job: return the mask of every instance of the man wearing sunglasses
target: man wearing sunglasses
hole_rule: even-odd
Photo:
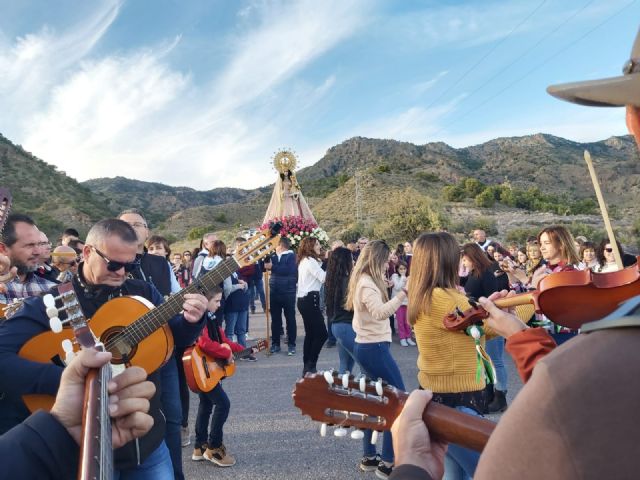
[[[113,298],[126,295],[140,296],[159,306],[164,300],[162,296],[151,283],[129,278],[129,273],[138,267],[137,247],[138,237],[130,225],[118,219],[108,219],[99,222],[89,231],[83,251],[84,261],[80,263],[77,276],[73,277],[73,286],[85,316],[90,319],[102,305]],[[56,393],[63,368],[55,363],[40,363],[25,360],[17,355],[23,344],[34,336],[49,329],[49,321],[41,298],[30,298],[25,301],[23,307],[12,317],[0,324],[0,412],[0,433],[5,432],[25,419],[29,413],[22,401],[22,395],[36,393],[52,395]],[[159,370],[148,376],[155,385],[157,393],[153,396],[149,413],[154,419],[153,428],[144,436],[115,451],[115,466],[118,471],[116,478],[123,480],[130,478],[141,479],[174,479],[174,474],[171,460],[164,438],[166,424],[161,402],[161,392],[165,386]],[[191,345],[203,327],[207,300],[201,294],[186,294],[182,313],[168,321],[177,347]]]

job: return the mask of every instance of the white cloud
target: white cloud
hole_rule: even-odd
[[[20,113],[23,129],[11,131],[0,118],[0,131],[16,133],[13,138],[35,154],[80,180],[102,176],[124,175],[128,177],[205,189],[221,186],[254,187],[272,182],[269,158],[287,137],[287,126],[331,91],[337,80],[332,73],[318,83],[307,81],[287,82],[312,62],[350,36],[363,25],[367,9],[361,1],[335,2],[255,2],[239,13],[251,28],[227,44],[230,61],[207,87],[197,86],[188,75],[176,70],[170,64],[171,53],[180,38],[166,45],[139,47],[119,55],[87,60],[87,56],[118,13],[119,2],[97,11],[83,25],[61,33],[46,30],[26,41],[18,39],[13,49],[30,61],[29,67],[12,70],[15,85],[24,79],[28,69],[44,72],[52,67],[50,59],[74,51],[42,90],[38,107]],[[0,56],[10,63],[13,57],[2,49]],[[21,99],[11,104],[18,110],[25,104]]]

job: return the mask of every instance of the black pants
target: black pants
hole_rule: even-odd
[[[174,352],[174,357],[176,361],[178,369],[178,377],[180,398],[182,410],[182,427],[186,428],[188,426],[189,408],[189,398],[190,396],[188,387],[186,380],[182,358],[184,354],[185,348],[176,348]]]
[[[283,331],[282,315],[283,311],[286,322],[286,328],[288,340],[288,346],[295,348],[296,344],[297,326],[295,316],[295,307],[296,295],[295,291],[288,293],[281,293],[271,290],[270,295],[271,323],[271,335],[272,345],[280,345],[280,338]]]
[[[309,371],[315,372],[318,358],[321,350],[326,340],[328,335],[323,316],[320,307],[320,299],[319,292],[310,292],[304,297],[298,298],[297,305],[303,320],[305,331],[305,337],[303,351],[304,373]]]

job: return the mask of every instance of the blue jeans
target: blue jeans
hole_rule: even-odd
[[[196,419],[195,432],[196,436],[195,443],[196,448],[201,446],[206,443],[211,448],[219,448],[223,441],[223,428],[229,414],[230,408],[230,401],[226,393],[223,389],[221,383],[218,383],[214,389],[209,392],[199,393],[199,397],[200,401]],[[208,431],[210,417],[211,417],[209,430]]]
[[[237,343],[243,346],[246,346],[246,337],[248,322],[249,310],[238,312],[225,312],[225,334],[230,340],[234,334],[236,335]]]
[[[113,480],[174,480],[174,474],[171,459],[166,445],[163,441],[160,446],[139,466],[133,469],[121,471],[114,471]]]
[[[508,384],[507,371],[505,367],[503,359],[504,355],[504,349],[505,341],[503,337],[499,337],[486,341],[486,350],[494,365],[496,372],[495,389],[503,392],[507,392]]]
[[[251,310],[255,310],[255,302],[257,296],[261,303],[263,310],[265,310],[265,296],[264,285],[262,277],[249,284],[250,306]]]
[[[366,375],[372,379],[376,379],[380,378],[391,385],[405,391],[405,389],[400,370],[397,365],[390,352],[390,342],[368,343],[362,343],[354,342],[354,349],[355,357]],[[392,436],[390,430],[383,433],[383,443],[381,457],[385,462],[394,463],[394,454],[392,442]],[[363,439],[364,456],[372,457],[376,455],[376,446],[371,444],[371,438],[372,434],[371,430],[364,430],[365,435]]]
[[[449,444],[445,458],[445,471],[443,480],[468,480],[472,479],[480,457],[480,453],[474,451],[454,444]],[[455,409],[465,413],[476,416],[481,416],[474,410],[464,406],[460,406]]]
[[[183,480],[181,436],[182,416],[182,405],[179,388],[178,368],[176,363],[172,357],[160,370],[161,382],[161,404],[166,420],[165,440],[170,456],[176,480]]]
[[[343,323],[339,322],[331,324],[331,330],[336,340],[340,362],[339,373],[342,374],[348,371],[352,373],[355,362],[354,346],[356,335],[351,323]]]

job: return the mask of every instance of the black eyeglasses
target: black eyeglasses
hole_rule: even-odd
[[[140,261],[137,257],[133,262],[120,262],[111,260],[107,257],[94,246],[90,246],[107,264],[107,270],[111,272],[116,272],[123,268],[128,273],[136,269],[140,265]]]

